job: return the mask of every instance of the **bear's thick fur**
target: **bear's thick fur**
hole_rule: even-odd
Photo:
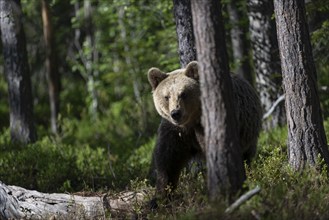
[[[148,78],[152,88],[154,104],[157,111],[161,116],[162,120],[158,130],[158,135],[156,144],[153,155],[153,164],[156,174],[156,183],[157,193],[164,193],[168,184],[175,189],[177,185],[180,173],[192,157],[203,152],[204,147],[204,140],[203,129],[200,122],[201,114],[200,88],[199,84],[198,65],[196,61],[193,61],[187,65],[185,69],[179,69],[169,73],[164,73],[156,68],[151,68],[148,73]],[[240,142],[243,150],[243,155],[245,160],[250,160],[255,154],[258,136],[261,128],[261,122],[262,114],[261,105],[257,94],[251,85],[246,81],[238,76],[232,75],[232,81],[235,98],[234,100],[237,113]]]

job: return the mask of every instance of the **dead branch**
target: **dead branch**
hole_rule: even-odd
[[[271,107],[263,116],[263,120],[267,119],[274,111],[277,106],[285,99],[285,95],[284,94],[282,95],[275,101]]]
[[[329,86],[321,86],[320,88],[319,86],[319,91],[324,93],[329,92]]]
[[[225,210],[225,213],[231,213],[245,202],[251,198],[255,195],[261,191],[259,190],[261,190],[259,186],[256,186],[255,188],[249,191],[243,195],[239,197],[239,199],[237,200],[232,204]]]

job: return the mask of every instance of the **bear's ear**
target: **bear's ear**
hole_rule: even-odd
[[[148,78],[150,85],[151,83],[152,89],[153,90],[155,90],[157,86],[158,86],[160,82],[164,80],[168,75],[162,72],[157,68],[151,68],[148,72]]]
[[[198,63],[197,61],[193,61],[191,62],[186,66],[185,75],[198,81],[199,79],[198,67]]]

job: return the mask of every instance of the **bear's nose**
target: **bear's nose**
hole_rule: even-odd
[[[181,117],[181,111],[179,110],[175,110],[171,111],[171,117],[176,121],[178,121]]]

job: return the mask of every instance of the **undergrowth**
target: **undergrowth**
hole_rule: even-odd
[[[228,204],[220,200],[215,204],[210,204],[207,198],[207,187],[205,173],[191,173],[185,170],[180,177],[180,182],[172,200],[168,203],[159,200],[159,208],[154,212],[145,210],[144,204],[137,204],[134,208],[136,216],[151,219],[329,219],[329,181],[326,167],[319,171],[309,167],[302,172],[295,172],[289,166],[287,160],[287,128],[278,128],[268,132],[263,132],[259,139],[257,156],[249,166],[246,165],[246,171],[247,179],[244,187],[248,190],[259,186],[261,191],[230,214],[225,213]],[[74,130],[79,129],[79,124],[64,125],[66,136],[49,137],[45,136],[38,142],[24,147],[10,144],[8,130],[4,130],[0,138],[0,180],[7,184],[11,184],[46,192],[106,191],[117,192],[124,190],[142,191],[149,192],[148,201],[153,197],[154,189],[146,179],[150,164],[152,151],[155,143],[155,137],[136,147],[127,146],[124,142],[133,143],[126,139],[122,140],[122,145],[108,146],[104,144],[107,140],[102,140],[91,142],[84,142],[79,139],[75,140],[76,136]],[[99,135],[104,135],[106,129],[99,129]],[[328,119],[325,123],[326,130],[329,131],[329,124]]]
[[[88,191],[123,190],[128,187],[131,179],[141,179],[146,178],[150,164],[152,151],[155,138],[147,139],[144,144],[136,145],[136,142],[126,137],[122,134],[115,137],[107,134],[110,129],[106,124],[106,121],[100,120],[91,125],[90,123],[86,127],[86,121],[69,120],[62,123],[62,132],[56,136],[44,136],[36,143],[25,146],[10,143],[10,137],[8,129],[3,130],[0,136],[0,181],[10,185],[15,185],[44,192],[65,192]]]
[[[246,166],[247,179],[245,185],[245,189],[254,189],[257,185],[262,189],[259,193],[244,203],[236,210],[230,214],[225,213],[225,209],[229,206],[222,200],[215,204],[210,204],[207,198],[207,192],[204,178],[193,178],[190,174],[186,173],[180,178],[180,186],[177,191],[179,199],[168,207],[162,207],[161,211],[150,217],[156,219],[329,219],[329,182],[327,168],[325,167],[320,171],[308,166],[303,172],[296,172],[290,168],[287,159],[287,128],[279,128],[268,132],[264,132],[260,135],[258,154],[250,166]],[[325,123],[326,131],[329,131],[329,124],[327,120]]]

